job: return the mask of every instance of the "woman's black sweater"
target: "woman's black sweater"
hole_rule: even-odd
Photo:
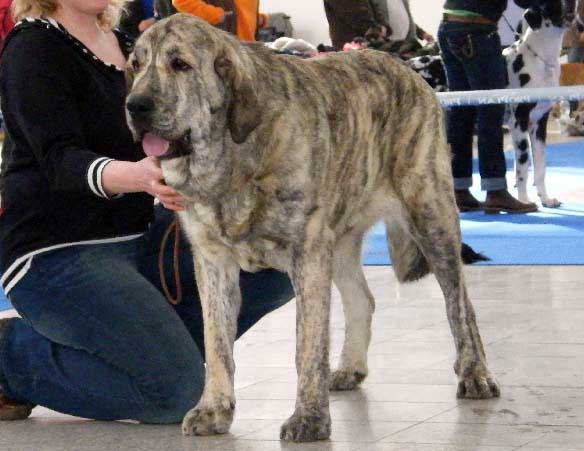
[[[6,126],[6,139],[3,147],[0,175],[0,195],[2,211],[0,218],[0,244],[1,286],[8,292],[24,274],[35,254],[64,246],[130,239],[144,232],[152,219],[153,198],[145,193],[127,194],[112,198],[108,197],[101,184],[101,174],[106,164],[113,159],[135,161],[145,158],[141,148],[134,142],[126,123],[125,112],[126,87],[123,70],[103,62],[55,21],[30,19],[19,23],[8,37],[0,61],[0,100]],[[132,43],[120,33],[116,33],[123,52],[128,53]]]

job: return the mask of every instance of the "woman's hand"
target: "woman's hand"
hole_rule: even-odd
[[[155,18],[150,18],[148,19],[142,20],[138,25],[138,29],[141,33],[145,31],[147,29],[154,24],[155,24],[156,20]]]
[[[137,162],[118,161],[116,160],[112,161],[105,166],[102,173],[102,185],[106,192],[110,195],[135,192],[146,192],[159,200],[165,208],[175,211],[184,211],[184,198],[175,190],[165,184],[162,170],[160,166],[160,162],[154,157],[147,157]]]

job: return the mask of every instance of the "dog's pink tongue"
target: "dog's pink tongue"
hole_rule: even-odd
[[[146,133],[143,139],[142,145],[144,151],[146,155],[158,157],[163,155],[169,150],[170,142],[152,133]]]

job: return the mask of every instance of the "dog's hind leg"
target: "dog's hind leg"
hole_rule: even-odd
[[[534,183],[537,189],[537,193],[541,200],[543,206],[551,208],[558,208],[562,203],[557,199],[548,197],[545,180],[546,170],[546,149],[547,127],[549,112],[540,118],[531,134],[532,153],[534,172]]]
[[[341,295],[345,319],[345,337],[339,365],[337,370],[332,373],[331,384],[331,390],[351,390],[355,388],[364,380],[368,373],[367,362],[367,352],[371,337],[371,321],[375,306],[375,302],[367,284],[362,267],[361,252],[363,233],[349,233],[340,239],[334,249],[333,262],[333,280]]]
[[[196,279],[201,301],[204,324],[205,352],[206,356],[206,378],[203,394],[196,407],[190,410],[183,419],[182,430],[185,435],[207,435],[227,433],[233,420],[235,404],[234,383],[235,366],[233,356],[233,348],[237,327],[237,319],[241,303],[241,297],[239,285],[239,266],[220,251],[208,257],[203,256],[201,251],[195,254]]]
[[[527,183],[529,168],[529,156],[530,146],[529,133],[521,129],[522,125],[516,122],[511,128],[511,136],[514,148],[515,158],[515,167],[516,185],[518,192],[518,197],[521,202],[531,202],[527,193]]]
[[[404,216],[403,220],[428,262],[430,268],[437,278],[445,298],[448,317],[457,352],[455,371],[459,379],[458,396],[465,398],[487,398],[499,396],[499,389],[488,368],[481,339],[476,322],[474,310],[468,296],[464,281],[460,251],[461,247],[459,222],[451,182],[448,172],[441,175],[429,169],[429,178],[410,183],[406,192],[402,193]]]

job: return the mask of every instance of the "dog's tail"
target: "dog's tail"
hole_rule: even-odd
[[[392,239],[388,241],[388,245],[391,255],[394,271],[399,282],[412,282],[420,279],[430,273],[431,269],[427,260],[414,240],[400,227],[386,222],[388,230],[388,234]],[[462,243],[461,254],[461,258],[464,264],[471,264],[480,261],[486,261],[490,259],[482,254],[478,253],[465,243]]]
[[[491,259],[483,254],[477,252],[470,246],[463,242],[462,245],[461,254],[462,260],[464,264],[472,264],[481,261],[488,261]]]

